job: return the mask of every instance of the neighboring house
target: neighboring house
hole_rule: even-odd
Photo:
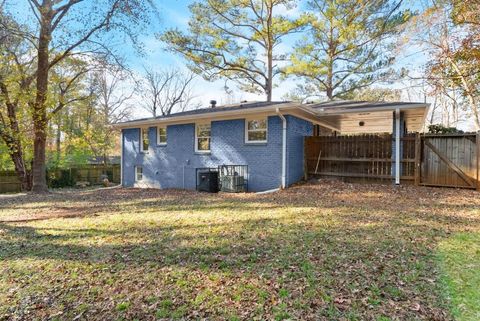
[[[314,129],[345,134],[371,132],[393,132],[395,115],[402,115],[398,120],[403,132],[421,130],[428,105],[419,103],[379,103],[357,102],[335,102],[316,104],[302,104],[286,102],[250,102],[227,106],[216,106],[159,117],[132,121],[116,124],[122,131],[121,147],[122,185],[126,187],[142,187],[196,189],[196,169],[217,167],[221,165],[248,165],[248,181],[249,191],[264,191],[288,186],[302,180],[304,173],[304,137],[313,135]]]

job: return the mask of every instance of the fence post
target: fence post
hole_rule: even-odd
[[[419,186],[420,185],[421,173],[421,138],[420,133],[416,133],[415,140],[415,169],[414,167],[415,186]]]
[[[308,181],[308,165],[307,148],[307,143],[308,137],[304,137],[304,180],[307,181]]]
[[[476,158],[477,176],[477,191],[480,191],[480,131],[478,131],[476,135]]]

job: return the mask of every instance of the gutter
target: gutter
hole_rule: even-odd
[[[287,150],[287,121],[283,114],[281,114],[280,109],[276,107],[276,112],[279,117],[281,118],[282,122],[282,177],[281,179],[282,183],[281,187],[286,189],[286,168],[287,156],[286,158]]]

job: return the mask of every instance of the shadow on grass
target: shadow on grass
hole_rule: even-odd
[[[446,302],[436,281],[438,277],[434,252],[438,243],[447,238],[451,232],[476,227],[480,224],[478,216],[458,215],[459,203],[443,204],[443,193],[430,198],[408,191],[388,189],[373,192],[367,187],[353,192],[343,185],[335,191],[330,190],[328,185],[295,188],[281,193],[268,195],[209,195],[185,192],[147,192],[141,195],[137,189],[125,198],[112,194],[113,205],[95,197],[90,203],[92,194],[74,199],[72,208],[86,207],[85,214],[96,208],[106,213],[117,212],[121,215],[140,215],[133,224],[124,224],[115,220],[109,228],[58,228],[54,221],[46,227],[39,227],[6,223],[0,224],[0,261],[5,263],[26,259],[79,263],[84,270],[86,266],[105,266],[145,282],[141,274],[128,274],[134,272],[153,269],[155,277],[165,274],[172,278],[173,271],[185,270],[189,282],[157,285],[180,296],[196,285],[190,280],[198,274],[202,290],[196,290],[187,308],[192,311],[198,308],[193,304],[205,288],[214,291],[209,296],[214,297],[215,290],[228,292],[229,286],[243,275],[267,285],[271,299],[263,301],[263,312],[272,311],[282,304],[282,311],[294,319],[376,319],[384,315],[394,319],[449,319]],[[192,222],[185,219],[177,224],[168,220],[155,222],[154,226],[142,225],[142,212],[152,212],[156,215],[168,218],[172,211],[190,213]],[[220,274],[226,289],[209,288],[210,276]],[[251,301],[238,307],[238,311],[248,309],[253,316],[256,296],[252,296]],[[223,294],[215,304],[219,310],[212,316],[219,316],[229,294]],[[205,220],[200,213],[220,213]],[[477,207],[460,207],[466,212],[477,211]],[[209,317],[213,315],[199,313],[195,316]],[[69,225],[67,219],[61,226]],[[230,214],[234,220],[227,220]]]

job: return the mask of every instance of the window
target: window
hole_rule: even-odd
[[[149,147],[149,135],[148,137],[149,132],[148,128],[142,128],[141,131],[141,151],[144,152],[148,151]]]
[[[157,144],[160,145],[166,145],[167,143],[167,128],[165,127],[158,127],[157,130]]]
[[[135,181],[142,181],[143,179],[143,168],[140,166],[136,166],[135,169]]]
[[[246,120],[246,142],[249,143],[263,143],[267,142],[267,118],[264,118],[260,119],[254,119]]]
[[[206,153],[210,152],[211,132],[211,125],[212,124],[209,123],[205,124],[197,124],[196,127],[196,132],[195,151],[198,152],[206,152]]]

